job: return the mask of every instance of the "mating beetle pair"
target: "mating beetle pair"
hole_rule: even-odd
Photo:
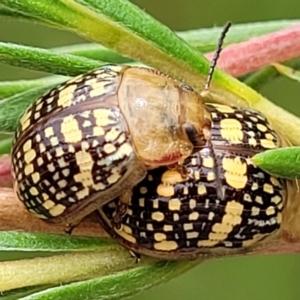
[[[280,227],[281,215],[286,199],[286,186],[283,180],[277,179],[253,165],[250,159],[256,153],[281,146],[281,141],[264,116],[250,109],[240,109],[221,105],[203,104],[201,96],[190,87],[152,69],[122,66],[106,66],[75,78],[53,89],[30,106],[20,120],[12,152],[14,187],[18,197],[30,212],[48,221],[75,225],[91,212],[98,210],[101,223],[110,234],[126,247],[138,253],[171,259],[192,258],[203,254],[241,251],[274,234]]]

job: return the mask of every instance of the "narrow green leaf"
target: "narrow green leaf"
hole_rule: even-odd
[[[20,299],[21,300],[44,300],[48,299],[65,300],[73,300],[78,298],[78,295],[81,295],[81,299],[87,299],[108,300],[121,299],[130,296],[159,284],[166,282],[193,267],[200,262],[199,261],[185,262],[168,262],[162,261],[151,265],[141,266],[135,268],[131,270],[100,278],[70,284],[48,289]]]
[[[13,138],[13,136],[11,135],[3,139],[0,139],[0,156],[4,154],[6,154],[10,153],[11,146]]]
[[[24,297],[38,292],[49,288],[54,287],[50,285],[44,285],[42,286],[34,287],[30,287],[22,288],[4,292],[1,292],[0,299],[3,300],[13,300],[20,299]]]
[[[23,287],[53,284],[59,284],[88,279],[107,275],[132,268],[136,266],[135,259],[131,257],[128,251],[120,247],[113,248],[102,247],[100,251],[76,252],[45,257],[38,257],[31,259],[25,259],[13,261],[0,262],[0,283],[1,281],[0,291],[6,291]],[[153,260],[145,258],[142,262],[146,264]]]
[[[38,88],[39,88],[46,85],[49,86],[53,85],[54,86],[59,84],[68,79],[68,77],[60,76],[47,76],[49,77],[44,77],[36,79],[26,80],[3,81],[0,81],[0,100],[4,98],[7,98],[31,89]]]
[[[127,58],[109,49],[98,44],[92,43],[83,43],[85,44],[80,44],[68,46],[53,48],[50,50],[52,51],[60,53],[67,53],[92,59],[111,63],[119,64],[128,62],[132,62],[133,60],[129,58]]]
[[[8,7],[0,6],[0,16],[13,18],[16,19],[24,21],[34,22],[39,23],[45,24],[45,22],[43,22],[37,18],[31,17],[27,15],[17,11],[13,10]]]
[[[71,76],[80,74],[96,68],[104,64],[103,62],[93,60],[82,57],[76,56],[70,54],[60,53],[55,53],[51,51],[43,49],[32,47],[22,46],[10,43],[5,43],[1,42],[0,45],[0,62],[14,66],[26,68],[35,70],[63,75]]]
[[[244,82],[249,86],[255,89],[256,90],[258,90],[264,85],[271,81],[280,76],[280,73],[276,71],[275,67],[269,66],[268,66],[254,73],[247,77],[247,78]],[[283,62],[283,64],[287,66],[296,70],[300,70],[300,58],[296,58],[291,60]]]
[[[288,147],[286,148],[282,148],[271,150],[265,151],[261,153],[255,155],[252,159],[254,164],[258,166],[269,173],[275,176],[283,178],[290,179],[300,178],[300,147]]]
[[[11,251],[46,251],[50,252],[73,251],[87,251],[100,249],[104,247],[117,248],[117,244],[110,238],[83,237],[75,236],[69,236],[65,234],[60,235],[56,234],[30,233],[26,232],[22,232],[0,231],[0,250]]]
[[[297,81],[300,82],[300,72],[286,66],[281,64],[273,63],[272,65],[277,71],[278,72],[283,75],[289,78]]]

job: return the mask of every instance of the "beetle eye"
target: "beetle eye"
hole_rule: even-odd
[[[192,87],[186,84],[182,84],[180,87],[185,90],[192,91],[194,91]]]
[[[203,140],[202,138],[196,130],[195,127],[189,124],[185,124],[184,129],[187,135],[189,140],[193,145],[195,147],[200,146],[198,145],[203,145]]]

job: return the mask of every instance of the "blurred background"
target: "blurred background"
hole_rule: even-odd
[[[129,299],[134,300],[179,300],[183,299],[196,300],[230,300],[234,299],[243,300],[300,300],[300,253],[299,255],[248,257],[231,258],[208,261],[164,285],[146,291]],[[185,30],[203,27],[221,26],[230,20],[234,23],[241,23],[282,19],[300,19],[300,0],[289,0],[281,1],[261,0],[244,1],[236,0],[227,1],[221,0],[210,1],[198,0],[135,0],[132,1],[163,23],[175,30]],[[0,21],[0,41],[5,41],[47,48],[77,43],[85,41],[71,34],[41,26],[23,23],[5,19]],[[281,78],[265,86],[261,92],[271,100],[300,116],[300,84]],[[0,65],[0,80],[8,80],[22,78],[34,78],[41,75],[38,73]],[[0,253],[1,259],[3,259],[3,253]]]

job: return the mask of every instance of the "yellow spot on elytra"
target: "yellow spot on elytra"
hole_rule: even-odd
[[[174,184],[185,181],[187,179],[185,179],[181,176],[180,172],[179,172],[175,170],[166,170],[168,171],[164,172],[161,179],[163,183],[172,184]]]
[[[237,120],[232,118],[229,118],[221,120],[220,124],[220,128],[223,129],[227,129],[240,130],[242,129],[242,125],[240,121]]]
[[[222,233],[222,234],[226,233],[226,235],[232,231],[232,225],[225,223],[215,223],[212,227],[213,234],[214,233],[218,233],[216,234]]]
[[[240,224],[242,222],[242,218],[239,215],[225,214],[222,219],[222,224],[233,226]]]
[[[228,118],[226,119],[221,120],[220,124],[220,128],[221,136],[229,141],[233,143],[238,143],[242,140],[243,136],[242,127],[241,123],[237,120],[235,119]]]
[[[36,172],[31,175],[32,179],[33,182],[36,183],[40,180],[40,174],[37,172]]]
[[[257,124],[256,125],[257,129],[262,132],[263,132],[267,131],[267,127],[264,125],[259,123]]]
[[[105,95],[106,89],[105,87],[106,81],[99,81],[97,82],[89,82],[93,87],[89,94],[91,98],[96,97],[102,96]]]
[[[59,143],[58,138],[55,136],[54,136],[50,138],[50,142],[51,146],[57,146]]]
[[[92,156],[87,152],[83,151],[79,151],[75,153],[76,162],[79,168],[80,172],[81,173],[74,175],[74,179],[76,182],[80,182],[84,187],[89,187],[93,185],[93,178],[91,173],[92,169],[94,163],[93,162]]]
[[[52,208],[49,211],[49,212],[53,217],[61,215],[65,210],[66,208],[64,205],[58,204],[56,205]]]
[[[38,191],[35,187],[31,187],[29,191],[30,194],[34,196],[38,195]]]
[[[122,226],[120,230],[115,229],[116,232],[123,238],[129,242],[134,243],[136,243],[136,239],[130,234],[129,234],[122,230]]]
[[[181,205],[181,201],[177,198],[173,198],[169,200],[168,205],[169,210],[173,211],[174,210],[180,210]]]
[[[157,188],[157,194],[164,197],[169,197],[173,196],[175,192],[174,187],[169,185],[159,184]]]
[[[57,147],[55,151],[56,153],[56,157],[60,157],[63,156],[64,153],[62,147]]]
[[[226,171],[224,175],[225,178],[227,183],[231,186],[237,189],[241,189],[245,187],[246,184],[248,179],[246,175],[247,169],[247,165],[246,163],[241,161],[240,157],[235,157],[234,159],[226,157],[224,157],[222,161],[222,164],[225,171]]]
[[[269,206],[266,210],[266,215],[270,216],[268,215],[274,215],[275,213],[275,208],[273,206]]]
[[[204,157],[203,160],[202,165],[207,168],[212,168],[214,165],[214,161],[212,157]]]
[[[105,141],[110,142],[115,141],[118,137],[120,133],[119,129],[118,131],[117,128],[113,127],[110,131],[105,134]]]
[[[210,248],[216,245],[219,242],[216,240],[201,240],[197,242],[197,247],[201,248],[202,247],[206,247]]]
[[[178,248],[178,244],[174,241],[161,241],[163,242],[154,243],[154,249],[162,251],[169,251],[176,250]]]
[[[184,231],[188,231],[193,230],[193,223],[184,223],[183,226]]]
[[[24,159],[27,164],[33,161],[36,156],[36,151],[32,149],[29,150],[29,151],[24,154]]]
[[[140,207],[144,207],[145,205],[145,198],[139,198],[139,205]]]
[[[123,224],[122,228],[124,232],[129,233],[127,234],[132,234],[132,229],[128,226]]]
[[[23,131],[27,128],[28,128],[30,124],[30,120],[27,120],[21,123],[22,127],[22,131]]]
[[[93,188],[98,191],[100,190],[104,190],[106,187],[103,183],[99,182],[99,183],[93,185]]]
[[[204,184],[200,184],[197,189],[198,196],[199,195],[206,195],[207,194],[207,190],[205,185]]]
[[[146,225],[146,229],[149,231],[154,231],[153,224],[152,223],[149,223]]]
[[[179,219],[179,214],[178,213],[174,213],[173,216],[173,221],[177,222],[178,220],[179,222],[180,217]]]
[[[255,216],[259,215],[260,209],[257,207],[252,207],[251,211],[251,215],[254,216]]]
[[[42,196],[44,200],[48,200],[49,199],[49,195],[45,193],[42,193]]]
[[[109,143],[107,144],[105,144],[103,150],[107,153],[105,154],[110,154],[116,151],[116,148],[113,144]]]
[[[94,117],[95,117],[97,127],[98,126],[106,126],[112,124],[116,124],[116,120],[113,119],[113,113],[108,109],[102,108],[104,109],[95,109],[93,112]]]
[[[199,232],[194,231],[192,232],[187,232],[186,234],[186,238],[189,239],[193,239],[198,238],[199,234]]]
[[[53,127],[51,126],[46,128],[45,127],[44,133],[46,138],[48,138],[54,135]]]
[[[68,86],[63,88],[59,93],[58,98],[57,105],[60,106],[64,107],[68,107],[71,105],[74,98],[74,91],[76,90],[77,86],[76,84],[72,84]]]
[[[249,138],[248,141],[249,145],[255,147],[257,144],[257,140],[254,138]]]
[[[82,139],[82,132],[79,128],[78,122],[73,118],[75,117],[71,115],[64,118],[62,123],[61,126],[61,132],[63,135],[66,143],[73,143],[80,142]]]
[[[164,231],[168,232],[172,232],[174,229],[172,225],[164,225],[163,230]]]
[[[105,133],[104,129],[100,126],[96,126],[94,127],[93,128],[93,136],[95,136],[99,137],[104,135]]]
[[[189,204],[190,209],[194,209],[196,207],[197,203],[195,199],[190,199]]]
[[[261,142],[261,146],[264,148],[268,149],[277,148],[276,144],[271,140],[265,139],[261,139],[260,142]]]
[[[117,153],[121,152],[119,153],[122,154],[122,158],[124,156],[129,156],[131,155],[133,151],[132,147],[129,143],[126,143],[122,144]]]
[[[246,185],[248,180],[247,176],[243,176],[229,173],[230,172],[225,172],[224,176],[228,185],[229,185],[236,189],[243,189]]]
[[[42,204],[44,208],[46,208],[48,210],[55,206],[55,202],[51,201],[52,200],[48,200],[46,201]]]
[[[275,136],[274,135],[270,133],[266,133],[265,135],[266,139],[271,140],[275,140]]]
[[[32,148],[32,140],[30,139],[26,141],[23,146],[23,151],[26,152]],[[17,153],[20,154],[20,153],[21,152]]]
[[[31,175],[29,174],[33,173],[34,169],[33,164],[28,164],[30,165],[26,165],[24,169],[25,176],[26,175]]]
[[[207,174],[207,179],[208,181],[212,181],[216,179],[215,173],[213,171],[209,171]]]
[[[111,184],[112,184],[118,181],[121,177],[121,176],[117,169],[115,170],[114,168],[112,171],[112,174],[108,177],[107,178],[108,183]]]
[[[224,232],[216,232],[218,233],[213,232],[209,233],[209,239],[213,241],[224,241],[228,236],[228,234],[230,231],[228,233]],[[226,230],[225,228],[222,230]]]
[[[213,212],[209,212],[207,219],[211,221],[211,219],[212,221],[215,215],[215,213]]]
[[[152,220],[159,221],[157,222],[163,221],[165,217],[163,213],[161,212],[153,212],[151,215]]]
[[[236,111],[231,107],[226,105],[214,104],[214,106],[219,112],[224,113],[233,113]]]
[[[167,239],[167,236],[165,234],[161,233],[155,233],[154,235],[154,239],[159,242],[163,241]]]
[[[263,191],[267,193],[272,194],[274,193],[274,189],[272,185],[267,183],[266,182],[263,186]]]
[[[76,197],[80,200],[81,200],[88,196],[89,194],[89,189],[87,188],[85,188],[81,190],[76,193]]]
[[[271,198],[271,202],[275,204],[276,205],[282,201],[282,198],[279,196],[277,195]]]
[[[158,199],[154,199],[152,202],[152,207],[155,209],[159,208],[159,203]]]
[[[263,204],[263,200],[262,197],[257,195],[255,198],[255,202],[260,203],[258,204]]]
[[[240,203],[239,203],[234,200],[230,201],[228,201],[227,205],[226,203],[225,212],[228,214],[237,215],[241,215],[243,211],[244,207],[245,206]]]
[[[182,194],[183,192],[184,195],[188,195],[189,193],[188,187],[186,186],[184,186]]]
[[[37,104],[35,109],[38,111],[41,109],[44,103],[45,102],[41,102]]]
[[[280,212],[278,213],[276,219],[277,217],[277,222],[279,225],[282,221],[282,213]]]
[[[199,217],[199,213],[197,212],[194,212],[190,213],[188,218],[190,221],[197,220]]]
[[[275,186],[280,186],[280,184],[277,178],[276,178],[272,176],[270,178],[271,183]]]

